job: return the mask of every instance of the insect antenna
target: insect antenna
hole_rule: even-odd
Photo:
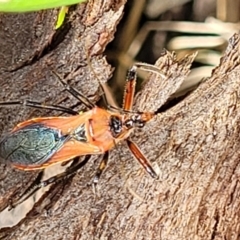
[[[160,68],[154,65],[152,65],[147,63],[137,62],[139,63],[135,63],[134,67],[135,65],[136,67],[145,71],[154,73],[159,75],[164,79],[166,79],[167,78],[165,74],[162,72]]]

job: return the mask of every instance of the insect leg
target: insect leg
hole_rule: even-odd
[[[3,102],[0,102],[0,106],[11,106],[20,105],[27,106],[35,108],[39,108],[53,110],[59,111],[75,115],[79,114],[78,112],[73,110],[70,108],[65,107],[57,105],[46,105],[40,102],[34,101],[27,99],[25,100],[15,100]]]
[[[60,75],[54,71],[52,71],[57,78],[68,92],[73,95],[76,99],[83,103],[88,109],[91,109],[95,107],[95,104],[94,104],[87,98],[76,89],[73,87],[72,87],[64,81]]]
[[[123,102],[123,111],[132,111],[133,101],[134,96],[137,77],[137,69],[139,68],[145,71],[154,73],[159,75],[164,79],[166,79],[166,77],[164,74],[157,66],[145,63],[137,63],[130,69],[129,69],[127,74]]]
[[[31,196],[37,191],[41,188],[45,187],[53,183],[55,183],[63,180],[77,173],[79,169],[80,169],[87,163],[91,156],[92,155],[86,155],[84,160],[79,163],[72,165],[68,168],[67,168],[65,172],[58,174],[48,179],[36,184],[32,186],[23,193],[15,202],[11,202],[9,210],[10,210],[23,202]]]
[[[152,178],[157,178],[158,176],[152,167],[149,162],[146,158],[142,153],[138,147],[131,141],[127,139],[126,141],[128,146],[130,150],[136,158],[141,165],[142,165],[146,172],[148,172]]]
[[[137,71],[137,67],[135,66],[132,67],[132,68],[128,70],[127,76],[126,79],[126,83],[124,92],[123,105],[123,110],[126,111],[130,111],[132,110],[134,94],[135,94],[135,88],[137,76],[136,69]]]
[[[36,184],[37,186],[41,180],[41,179],[43,176],[43,171],[41,171],[38,175],[37,177],[27,189],[23,192],[17,195],[18,196],[13,196],[9,201],[9,205],[8,209],[9,211],[14,208],[18,205],[23,202],[35,192],[32,192],[32,189],[35,188]]]
[[[93,182],[96,185],[97,184],[99,180],[101,175],[105,168],[106,168],[109,157],[109,153],[108,151],[106,152],[105,153],[101,161],[96,173],[94,177]]]

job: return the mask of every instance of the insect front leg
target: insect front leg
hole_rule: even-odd
[[[134,65],[128,70],[126,78],[126,83],[124,92],[123,105],[123,110],[126,111],[132,111],[133,101],[134,96],[135,92],[136,83],[137,79],[137,70],[138,68],[143,70],[149,72],[155,73],[159,75],[164,79],[166,79],[166,77],[158,67],[150,64],[144,63],[137,63]]]
[[[158,176],[149,162],[146,158],[142,153],[138,147],[137,147],[135,143],[134,143],[128,139],[126,141],[128,146],[130,150],[138,161],[142,166],[145,170],[145,171],[149,173],[152,178],[158,178]]]
[[[123,105],[123,110],[126,111],[130,111],[132,110],[134,94],[135,94],[135,90],[137,75],[137,71],[136,73],[137,68],[138,67],[134,66],[132,68],[128,70],[127,76],[126,79],[126,83],[124,92]]]

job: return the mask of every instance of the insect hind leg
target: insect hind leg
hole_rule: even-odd
[[[31,100],[29,99],[25,99],[27,100],[14,100],[10,101],[0,102],[0,106],[4,106],[2,107],[8,106],[12,106],[21,105],[30,107],[35,108],[45,109],[52,110],[60,111],[66,113],[72,114],[75,115],[79,114],[78,112],[73,110],[70,108],[65,107],[58,105],[46,105],[40,102]]]
[[[19,196],[17,200],[13,201],[10,202],[10,205],[9,210],[16,207],[18,205],[22,203],[30,197],[40,189],[49,185],[55,183],[62,181],[65,179],[69,178],[70,176],[75,175],[78,171],[80,169],[87,163],[91,156],[92,155],[86,155],[84,160],[76,164],[73,164],[62,173],[56,175],[47,179],[48,180],[40,181],[39,177],[38,180],[39,181],[41,182],[36,183],[36,181],[22,194]]]

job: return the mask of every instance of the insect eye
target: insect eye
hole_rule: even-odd
[[[132,120],[128,120],[126,121],[125,121],[124,125],[129,129],[133,127],[133,121]]]
[[[109,126],[113,136],[116,137],[122,132],[122,123],[121,119],[116,116],[112,116],[110,120]]]

